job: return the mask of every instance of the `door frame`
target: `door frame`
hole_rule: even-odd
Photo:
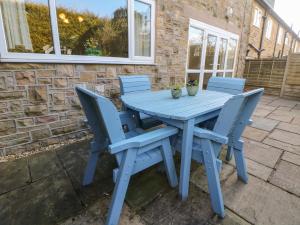
[[[190,18],[189,22],[188,37],[186,63],[185,84],[187,81],[188,74],[195,73],[199,74],[199,87],[203,88],[203,79],[205,73],[212,73],[212,76],[216,76],[219,71],[223,72],[223,76],[224,78],[226,73],[232,73],[233,78],[235,75],[236,64],[239,46],[239,35],[230,32],[222,29],[202,22],[194,19]],[[202,30],[203,32],[203,40],[202,51],[201,56],[200,69],[188,69],[189,63],[189,43],[190,37],[189,35],[191,27]],[[207,39],[208,35],[216,36],[217,38],[214,60],[213,70],[205,70],[205,65],[207,45]],[[236,40],[236,46],[234,58],[234,62],[233,69],[226,69],[227,64],[228,54],[228,48],[230,40]],[[218,61],[221,39],[227,39],[227,44],[225,56],[224,69],[218,71]]]

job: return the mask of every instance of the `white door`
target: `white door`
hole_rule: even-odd
[[[234,69],[237,50],[239,36],[235,34],[226,31],[206,24],[201,22],[197,21],[191,19],[190,21],[187,65],[186,72],[186,83],[190,80],[198,80],[201,88],[206,88],[208,80],[211,76],[232,77],[234,76]]]

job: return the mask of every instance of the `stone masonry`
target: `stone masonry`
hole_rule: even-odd
[[[188,37],[189,19],[191,18],[205,22],[237,34],[240,36],[236,74],[242,74],[243,70],[248,40],[249,27],[251,16],[246,10],[252,5],[252,0],[176,0],[172,1],[166,0],[156,0],[156,30],[155,65],[130,65],[76,64],[47,64],[15,63],[0,63],[0,156],[23,153],[61,142],[67,139],[87,136],[88,131],[83,122],[83,113],[73,87],[78,84],[83,84],[95,91],[111,98],[119,105],[119,93],[118,74],[146,74],[151,77],[153,89],[160,89],[168,87],[174,83],[184,83]],[[233,15],[228,17],[227,12],[228,8],[233,8]]]

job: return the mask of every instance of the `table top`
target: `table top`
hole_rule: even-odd
[[[152,116],[160,117],[168,119],[181,120],[188,120],[194,118],[213,112],[222,108],[226,101],[230,99],[233,95],[221,92],[212,91],[204,90],[200,90],[196,96],[188,96],[186,90],[183,90],[183,96],[179,99],[173,99],[170,90],[165,90],[161,91],[148,91],[136,93],[132,93],[121,96],[121,98],[126,107]]]

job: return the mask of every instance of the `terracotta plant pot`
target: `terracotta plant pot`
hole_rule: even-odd
[[[171,93],[173,98],[175,99],[179,99],[182,95],[182,90],[180,89],[171,89]]]
[[[197,86],[187,86],[186,88],[189,96],[194,96],[198,93],[199,87]]]

